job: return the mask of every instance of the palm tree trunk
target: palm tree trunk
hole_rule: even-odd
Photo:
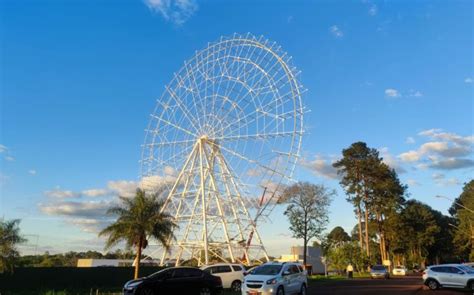
[[[135,266],[134,279],[136,279],[139,277],[140,265],[141,256],[142,248],[142,242],[143,240],[140,236],[139,242],[137,246],[137,251],[136,260]]]

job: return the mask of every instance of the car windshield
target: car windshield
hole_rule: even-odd
[[[381,265],[376,265],[374,266],[370,269],[380,271],[385,270],[385,267]]]
[[[280,265],[263,265],[254,269],[252,272],[253,275],[274,275],[278,274],[281,270],[282,266]]]
[[[467,273],[474,274],[474,269],[468,266],[460,266],[457,268],[459,268],[466,272]]]

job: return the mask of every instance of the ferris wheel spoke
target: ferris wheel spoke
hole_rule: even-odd
[[[175,124],[168,120],[162,118],[155,115],[152,115],[153,118],[169,125],[173,127],[178,130],[182,131],[192,136],[196,137],[198,136],[194,133],[182,127]]]
[[[145,144],[141,146],[152,147],[166,146],[173,145],[184,145],[192,143],[194,143],[197,141],[194,139],[192,140],[173,141],[164,141],[153,143]]]
[[[214,138],[214,139],[222,141],[243,140],[255,139],[258,140],[271,138],[280,137],[287,137],[294,136],[295,134],[303,134],[303,132],[296,132],[292,131],[290,132],[276,132],[270,133],[252,134],[248,135],[228,136],[218,137]]]
[[[247,161],[247,162],[265,169],[268,171],[272,171],[270,172],[277,174],[286,179],[291,180],[291,178],[275,169],[274,169],[255,160],[249,158],[243,155],[242,154],[227,148],[221,145],[219,145],[219,148],[243,160]]]
[[[184,104],[183,102],[176,94],[176,93],[167,86],[165,88],[168,93],[175,99],[176,103],[176,104],[183,113],[189,122],[192,127],[196,130],[198,130],[194,124],[197,120],[195,117],[190,114],[188,110],[184,107],[183,108]]]

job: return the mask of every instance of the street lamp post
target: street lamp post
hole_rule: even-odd
[[[465,209],[474,214],[474,210],[473,210],[450,198],[445,196],[437,195],[434,197],[439,198],[443,198],[448,200],[463,208],[464,209]]]

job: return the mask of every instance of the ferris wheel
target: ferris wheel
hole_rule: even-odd
[[[249,263],[257,259],[269,260],[257,226],[257,219],[266,217],[278,201],[278,192],[291,178],[299,155],[303,132],[302,86],[297,79],[298,72],[291,65],[291,59],[277,44],[262,37],[235,34],[230,37],[222,37],[196,53],[191,59],[187,60],[165,89],[150,118],[142,151],[142,184],[147,188],[162,185],[169,186],[164,201],[163,210],[172,215],[179,227],[176,233],[176,240],[171,240],[171,252],[163,251],[162,263],[170,259],[178,266],[185,259],[196,259],[199,265],[207,264],[213,260]]]

